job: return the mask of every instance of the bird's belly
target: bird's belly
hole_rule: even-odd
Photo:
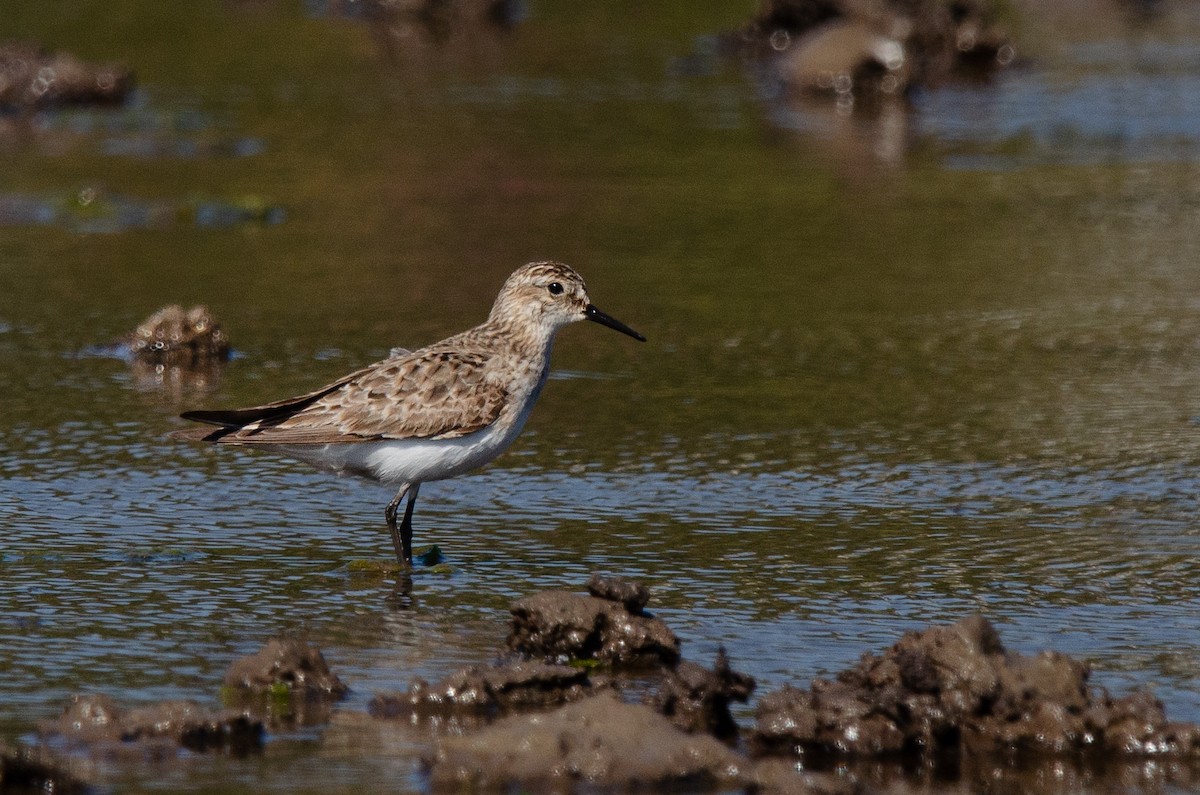
[[[417,483],[453,477],[488,463],[507,447],[519,431],[519,427],[506,431],[493,425],[462,437],[449,439],[423,439],[377,440],[316,445],[282,445],[274,447],[278,452],[297,458],[322,469],[366,477],[386,483]]]

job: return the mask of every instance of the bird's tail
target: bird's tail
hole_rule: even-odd
[[[167,434],[167,438],[184,441],[200,441],[213,442],[218,441],[227,434],[234,432],[237,428],[225,426],[220,428],[204,427],[195,427],[176,430]]]

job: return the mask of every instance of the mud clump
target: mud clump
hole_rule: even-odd
[[[257,652],[233,662],[227,670],[224,679],[225,691],[235,703],[267,716],[271,723],[311,725],[328,721],[334,703],[346,695],[350,690],[330,669],[319,649],[297,639],[272,638]]]
[[[450,716],[461,715],[490,718],[513,711],[551,707],[578,700],[596,692],[584,669],[538,662],[520,662],[501,666],[472,666],[461,670],[432,685],[422,679],[414,679],[406,693],[379,694],[370,701],[369,710],[372,716],[386,718],[413,716]]]
[[[154,364],[193,367],[228,361],[231,351],[229,339],[214,316],[206,306],[198,305],[186,310],[175,304],[161,308],[141,323],[134,331],[121,341],[136,361]]]
[[[191,701],[167,701],[125,710],[105,695],[80,695],[72,698],[59,719],[41,722],[37,731],[43,739],[60,739],[70,745],[80,745],[119,756],[129,754],[157,757],[169,755],[180,748],[195,752],[222,752],[239,756],[262,750],[263,724],[233,710],[215,712]]]
[[[645,615],[644,610],[650,599],[650,591],[646,586],[626,579],[593,574],[586,585],[589,594],[598,598],[621,603],[630,614],[640,616]]]
[[[1031,657],[1005,651],[993,626],[977,615],[954,624],[908,633],[880,657],[867,652],[857,666],[842,673],[834,680],[815,680],[807,692],[787,686],[762,698],[757,711],[757,724],[748,741],[753,755],[796,755],[815,765],[849,757],[899,757],[957,760],[965,755],[1022,753],[1081,756],[1144,755],[1196,758],[1200,753],[1200,726],[1168,723],[1161,704],[1143,692],[1114,700],[1104,689],[1088,687],[1088,667],[1064,655],[1047,651]]]
[[[648,706],[624,703],[606,693],[558,709],[552,712],[503,718],[487,728],[466,736],[443,738],[427,763],[432,790],[554,789],[581,783],[603,788],[658,788],[674,786],[750,786],[750,762],[710,736],[687,734]]]
[[[1014,48],[999,22],[1004,10],[999,0],[885,0],[879,3],[864,3],[853,0],[768,0],[742,29],[728,38],[732,47],[762,63],[789,88],[805,93],[836,97],[841,103],[890,95],[903,96],[913,88],[938,85],[952,79],[984,79],[1013,61]]]
[[[512,615],[508,646],[521,654],[554,662],[574,660],[594,660],[615,666],[674,665],[680,660],[680,642],[673,632],[660,620],[644,613],[642,609],[649,599],[649,591],[623,580],[593,577],[588,587],[591,592],[603,594],[586,596],[563,591],[544,591],[519,600],[510,607]]]
[[[224,682],[226,686],[261,692],[282,686],[293,692],[339,698],[348,693],[348,688],[330,669],[319,649],[300,640],[272,638],[258,652],[235,661],[226,672]]]
[[[689,733],[705,732],[727,742],[738,738],[738,727],[728,707],[732,701],[746,703],[757,684],[751,676],[732,671],[724,647],[719,649],[714,668],[710,670],[691,662],[683,661],[665,674],[660,690],[649,702],[652,706],[671,720],[679,728]]]
[[[101,104],[108,105],[122,103],[132,90],[134,83],[133,74],[126,68],[115,64],[92,65],[66,52],[49,52],[29,43],[11,41],[0,43],[0,109],[37,109],[55,105]]]

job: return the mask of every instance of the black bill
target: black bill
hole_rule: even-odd
[[[585,315],[587,319],[608,327],[632,337],[640,341],[645,342],[646,338],[642,335],[624,324],[603,312],[591,304],[588,304],[585,310]]]

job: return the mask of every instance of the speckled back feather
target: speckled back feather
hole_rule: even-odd
[[[585,284],[574,270],[560,263],[540,262],[519,267],[502,287],[486,323],[415,352],[403,351],[305,395],[246,409],[227,411],[191,411],[183,418],[223,426],[219,430],[199,429],[178,432],[179,437],[234,444],[311,445],[379,439],[455,439],[482,429],[498,421],[517,391],[537,390],[544,379],[552,336],[565,321],[547,313],[540,299],[547,281],[559,281],[566,291],[560,301],[580,313],[588,304]]]

